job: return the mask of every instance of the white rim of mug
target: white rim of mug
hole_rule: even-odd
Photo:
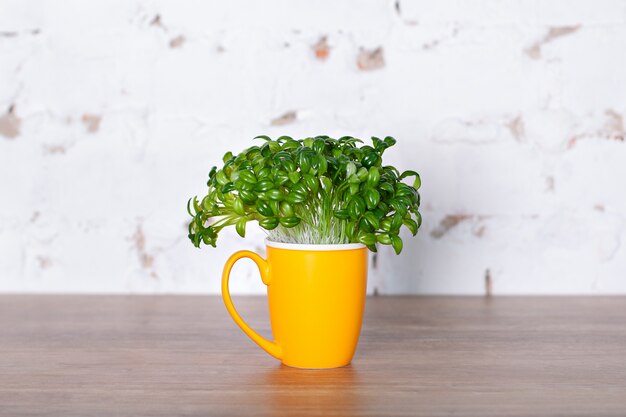
[[[329,251],[352,250],[366,248],[366,246],[360,243],[338,244],[300,244],[277,242],[271,241],[267,239],[265,241],[266,246],[274,248],[282,249],[295,250],[318,251]]]

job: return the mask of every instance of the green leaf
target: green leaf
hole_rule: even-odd
[[[284,167],[287,172],[290,173],[294,171],[296,171],[297,167],[294,161],[290,159],[285,159],[281,161],[281,166]]]
[[[357,175],[355,174],[348,178],[349,183],[354,184],[359,184],[361,181]]]
[[[397,140],[390,136],[386,136],[388,137],[385,137],[384,141],[388,148],[396,144]]]
[[[414,176],[415,180],[413,186],[416,190],[420,188],[421,184],[421,180],[419,174],[416,172],[411,170],[407,170],[402,173],[399,177],[400,180],[410,176]]]
[[[377,235],[377,241],[382,244],[388,245],[391,244],[391,239],[389,233],[384,233]]]
[[[305,196],[308,195],[308,189],[305,184],[304,184],[300,182],[291,185],[291,192],[296,192],[305,195]]]
[[[358,195],[357,195],[352,198],[355,202],[359,208],[360,212],[362,213],[364,212],[366,208],[366,204],[364,198]]]
[[[349,221],[346,225],[346,233],[352,242],[356,234],[357,228],[357,222],[353,220]]]
[[[294,211],[292,205],[285,201],[280,203],[280,211],[281,215],[286,217],[290,217],[294,216]]]
[[[295,184],[296,183],[300,180],[300,173],[295,171],[288,174],[288,177],[291,182]]]
[[[370,211],[368,211],[363,216],[365,220],[374,230],[379,228],[379,221],[376,215]]]
[[[228,151],[230,152],[225,153],[222,159],[224,163],[225,163],[233,158],[233,156],[232,152]]]
[[[261,168],[256,174],[259,179],[264,179],[268,177],[271,173],[271,168],[268,166]]]
[[[313,141],[312,148],[316,153],[321,154],[323,153],[325,148],[325,144],[323,139],[316,139]]]
[[[400,254],[402,250],[403,246],[403,244],[402,240],[399,236],[395,235],[391,235],[390,237],[391,241],[391,244],[396,254]]]
[[[327,159],[322,156],[318,156],[316,160],[316,166],[318,175],[324,175],[327,171],[328,165],[326,160]]]
[[[254,202],[257,198],[256,194],[254,192],[246,190],[239,190],[239,195],[243,201],[245,203],[249,204],[254,203]]]
[[[397,212],[393,215],[391,225],[391,231],[395,231],[399,230],[399,229],[402,224],[403,220],[403,216],[401,213]]]
[[[413,188],[407,185],[402,183],[398,183],[396,186],[396,196],[410,196],[414,195],[415,191]]]
[[[285,195],[281,190],[277,189],[267,190],[267,195],[270,200],[272,200],[279,201],[284,199]]]
[[[265,201],[261,200],[258,200],[256,204],[256,208],[258,213],[266,217],[270,217],[275,215],[273,214],[275,214],[270,206],[270,204]]]
[[[342,220],[348,219],[350,217],[347,209],[339,209],[334,212],[335,217]]]
[[[290,203],[294,204],[301,203],[305,201],[307,196],[304,194],[296,192],[292,192],[287,195],[285,199]]]
[[[404,225],[409,229],[413,236],[415,236],[417,233],[418,229],[418,225],[414,220],[410,219],[404,219],[403,222]]]
[[[233,205],[233,209],[235,213],[241,216],[245,215],[244,204],[241,198],[238,197],[234,199]]]
[[[365,204],[362,198],[358,196],[354,196],[351,200],[348,205],[348,212],[351,218],[356,220],[364,213],[365,209]]]
[[[216,173],[217,169],[217,167],[216,166],[213,166],[210,171],[208,175],[210,182],[214,177]]]
[[[355,164],[353,162],[349,162],[346,166],[346,178],[349,178],[355,174],[357,169]]]
[[[354,220],[358,219],[361,213],[359,213],[356,203],[352,200],[351,200],[348,205],[348,208],[347,208],[349,216]]]
[[[290,228],[297,226],[300,222],[301,220],[300,218],[295,216],[290,216],[292,217],[282,217],[279,219],[280,223],[283,227]]]
[[[188,212],[190,216],[194,217],[194,215],[191,211],[191,205],[192,199],[191,197],[188,201],[187,206],[187,212]]]
[[[275,187],[272,181],[267,179],[265,179],[256,183],[255,187],[255,191],[260,192],[268,191],[269,190]]]
[[[233,182],[229,182],[222,187],[222,194],[227,194],[234,190],[235,188],[235,183]]]
[[[311,157],[305,152],[301,152],[299,156],[299,163],[301,172],[306,174],[310,171],[311,167]]]
[[[339,139],[341,141],[345,141],[346,144],[352,146],[353,146],[357,143],[363,143],[363,141],[357,138],[356,138],[349,136],[345,136]]]
[[[229,181],[226,175],[223,170],[219,170],[216,174],[216,181],[222,186],[229,182]]]
[[[367,180],[369,174],[368,170],[364,167],[360,167],[362,168],[359,168],[356,174],[356,175],[359,179],[362,182]]]
[[[418,174],[415,179],[413,186],[417,191],[421,186],[421,179],[419,175],[420,174]]]
[[[365,194],[365,199],[366,205],[369,210],[373,210],[378,204],[380,200],[380,195],[378,191],[376,189],[370,188],[371,189],[366,189]]]
[[[283,185],[289,181],[289,179],[287,175],[277,174],[274,179],[275,185],[279,186]]]
[[[320,178],[320,181],[323,189],[327,192],[331,191],[333,187],[333,184],[330,178],[324,176]]]
[[[364,233],[359,235],[358,241],[363,244],[367,246],[375,245],[376,241],[376,236],[372,233]]]
[[[279,222],[278,218],[274,217],[269,217],[263,219],[259,221],[259,225],[263,228],[267,230],[272,230],[276,228],[278,226]]]
[[[379,152],[381,152],[383,151],[385,147],[385,143],[383,141],[376,137],[372,137],[373,144],[375,149]]]
[[[370,152],[366,154],[365,155],[361,161],[362,165],[366,168],[369,168],[376,165],[378,163],[379,159],[378,155],[374,152]]]
[[[257,180],[257,179],[253,172],[249,171],[240,171],[239,174],[239,178],[243,181],[247,182],[251,184],[256,184]]]
[[[272,140],[269,136],[265,135],[260,135],[258,136],[257,136],[253,139],[263,139],[267,141],[272,141]]]
[[[300,143],[290,138],[290,140],[286,140],[283,144],[281,148],[281,149],[286,150],[296,149],[300,147]]]
[[[378,187],[379,189],[387,192],[393,194],[395,191],[393,185],[387,182],[381,182]]]
[[[244,190],[251,191],[255,189],[255,185],[251,183],[242,181],[243,180],[237,180],[235,183],[235,188],[239,190]]]
[[[317,178],[310,174],[305,174],[303,178],[304,178],[304,182],[312,194],[317,194],[317,193],[319,189],[319,183],[317,179]]]
[[[370,167],[369,171],[368,172],[367,183],[370,187],[374,187],[378,185],[381,176],[380,173],[379,169],[376,167]]]
[[[247,220],[245,217],[241,217],[236,223],[236,230],[238,234],[242,237],[245,237],[246,224]]]

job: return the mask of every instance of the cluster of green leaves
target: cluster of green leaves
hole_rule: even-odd
[[[375,252],[377,243],[392,246],[396,253],[401,253],[403,243],[399,234],[401,227],[405,227],[415,236],[421,224],[419,187],[421,179],[416,171],[399,172],[394,166],[382,166],[383,151],[397,143],[393,137],[372,138],[372,145],[358,146],[363,143],[360,139],[346,136],[338,139],[320,136],[297,140],[284,135],[275,140],[265,136],[258,136],[266,142],[259,146],[253,146],[236,155],[229,152],[224,155],[222,168],[213,167],[209,174],[207,194],[200,200],[196,197],[189,200],[187,209],[192,218],[189,225],[189,238],[197,248],[203,243],[215,247],[219,232],[225,227],[234,225],[238,234],[244,238],[247,222],[255,221],[268,232],[270,240],[294,243],[362,243]],[[412,186],[401,181],[408,177],[414,178]]]

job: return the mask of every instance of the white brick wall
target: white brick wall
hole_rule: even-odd
[[[185,202],[190,195],[202,192],[208,170],[226,150],[241,151],[255,134],[395,136],[400,143],[389,155],[390,161],[403,169],[416,168],[422,175],[423,226],[417,238],[405,242],[405,252],[398,257],[383,249],[371,271],[370,290],[382,293],[484,293],[486,275],[490,275],[494,294],[535,293],[626,293],[626,148],[624,126],[626,107],[626,2],[620,0],[330,1],[72,1],[0,0],[0,292],[218,292],[220,270],[227,256],[238,248],[263,249],[260,230],[243,242],[233,234],[222,236],[219,249],[195,250],[187,240]],[[259,293],[264,289],[253,267],[244,265],[231,283],[235,291]]]

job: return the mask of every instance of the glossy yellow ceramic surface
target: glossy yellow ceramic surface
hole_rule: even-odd
[[[289,366],[304,368],[333,368],[349,364],[355,352],[360,332],[365,301],[367,274],[367,248],[359,244],[337,245],[296,245],[267,242],[267,260],[250,251],[238,251],[230,257],[225,266],[222,279],[222,294],[227,309],[235,321],[248,336],[267,352]],[[252,330],[238,314],[232,302],[228,289],[229,275],[235,261],[245,257],[252,259],[259,268],[263,282],[267,285],[270,317],[274,341],[269,341]]]

